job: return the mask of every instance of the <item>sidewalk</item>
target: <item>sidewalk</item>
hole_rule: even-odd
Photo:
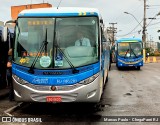
[[[10,88],[6,88],[4,89],[0,89],[0,100],[5,98],[5,97],[9,96],[9,92]]]

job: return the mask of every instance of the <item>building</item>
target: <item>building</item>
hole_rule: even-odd
[[[18,15],[22,10],[29,9],[42,8],[47,8],[52,7],[52,5],[48,3],[42,3],[38,4],[31,4],[25,5],[15,6],[11,6],[11,16],[13,20],[16,20]]]
[[[159,50],[160,52],[160,43],[158,42],[151,41],[147,41],[146,44],[147,49],[148,48],[152,48],[154,50],[152,51],[156,51]]]
[[[112,44],[113,45],[114,44],[114,40],[117,38],[114,38],[114,34],[112,30],[108,29],[107,28],[104,32],[104,34],[107,39],[108,42],[109,40]]]

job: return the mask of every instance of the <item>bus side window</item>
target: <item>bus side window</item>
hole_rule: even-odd
[[[101,29],[101,52],[103,52],[104,48],[104,42],[106,42],[106,40],[103,33],[102,26]]]

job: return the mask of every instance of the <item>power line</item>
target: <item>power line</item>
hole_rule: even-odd
[[[138,9],[139,7],[140,9],[143,4],[144,3],[140,3],[139,6],[132,8],[126,9],[129,10],[131,12],[136,12],[134,11]],[[119,16],[115,17],[115,20],[119,20],[118,19],[120,16],[121,18],[123,13],[119,14]],[[134,5],[135,6],[138,4]]]
[[[139,7],[140,9],[143,4],[144,3],[140,3],[139,6],[138,6],[135,8],[133,9],[132,7],[132,11],[130,8],[129,11],[132,12],[136,12],[134,10],[137,10]],[[123,35],[120,36],[126,36],[132,33],[138,26],[135,27],[135,28],[128,33]],[[119,18],[122,14],[118,16],[116,19],[116,21],[118,17]],[[131,24],[131,22],[128,22],[128,24]],[[141,23],[143,20],[140,22]],[[138,31],[137,30],[137,32],[138,32]]]
[[[136,31],[135,31],[123,36],[120,36],[120,35],[116,37],[123,37],[127,36],[131,34],[137,33],[142,30],[138,30]]]
[[[135,27],[133,27],[135,28],[128,33],[123,35],[119,35],[116,37],[123,37],[137,32],[141,30],[138,30],[134,32],[133,32],[136,28],[137,30],[138,25]],[[156,22],[158,23],[150,24],[148,27],[159,24],[160,22]],[[143,21],[142,19],[141,23]],[[148,28],[151,29],[153,28]],[[155,27],[155,29],[156,29],[156,28]]]
[[[150,21],[147,25],[146,27],[150,25],[150,24],[157,15],[157,13]]]
[[[159,24],[160,22],[155,23],[148,25],[151,26]]]
[[[136,29],[137,29],[138,26],[143,20],[134,28],[133,27],[133,31],[132,29],[129,33],[122,35],[117,36],[119,37],[123,37],[129,35],[133,33],[138,32],[139,31],[132,32]],[[157,15],[157,13],[151,20],[146,27],[149,27],[150,26],[159,24],[160,22],[155,23],[150,25],[150,24]]]
[[[59,5],[58,3],[57,9],[58,9],[62,1],[63,0],[60,0]]]
[[[151,6],[160,6],[160,5],[148,5]]]
[[[160,27],[154,27],[150,28],[152,27],[147,28],[151,30],[155,29],[160,28]]]
[[[118,37],[123,37],[133,33],[134,30],[138,28],[139,24],[137,25],[128,33],[123,35],[119,35]],[[141,23],[143,20],[140,22]],[[137,32],[138,32],[138,31],[137,30]]]
[[[130,33],[123,35],[125,36],[135,33],[139,32],[140,31],[142,30],[137,30],[133,32],[130,32]],[[160,27],[155,27],[153,28],[147,28],[151,30],[155,29],[160,28]],[[120,35],[116,37],[121,37],[121,35]],[[160,22],[159,21],[159,23],[160,23]]]
[[[139,25],[143,28],[143,26],[141,24],[134,15],[128,12],[124,12],[125,14],[129,14],[130,15],[137,21]]]

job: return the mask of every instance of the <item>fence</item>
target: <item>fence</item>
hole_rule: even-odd
[[[160,63],[160,56],[148,56],[150,57],[146,58],[146,62],[144,63]]]

